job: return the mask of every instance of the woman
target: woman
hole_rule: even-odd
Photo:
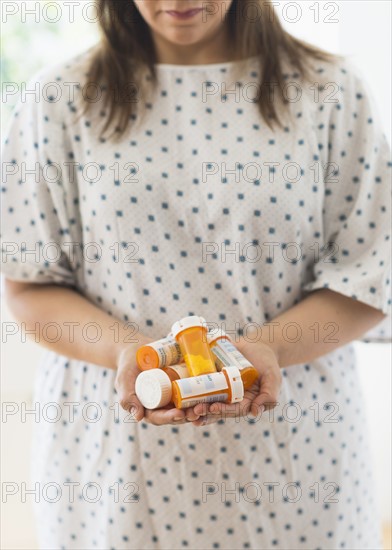
[[[246,1],[100,0],[102,38],[97,48],[37,76],[42,100],[29,99],[17,108],[3,153],[8,169],[3,197],[6,257],[3,267],[9,306],[16,318],[30,328],[39,323],[41,344],[49,348],[37,377],[36,402],[58,404],[61,414],[56,423],[43,414],[36,431],[33,478],[45,493],[37,507],[41,548],[159,548],[380,548],[362,398],[351,342],[379,324],[388,312],[388,147],[365,87],[348,63],[290,37],[282,28],[269,2]],[[217,403],[186,410],[143,410],[134,392],[136,348],[168,333],[173,322],[189,314],[203,315],[209,323],[225,328],[261,374],[239,407]]]

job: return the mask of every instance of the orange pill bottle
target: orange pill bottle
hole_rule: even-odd
[[[181,409],[192,407],[200,403],[207,403],[218,402],[233,403],[242,401],[244,394],[244,388],[238,367],[225,367],[219,372],[192,377],[177,380],[172,383],[172,400],[176,408]]]
[[[187,366],[190,376],[198,376],[202,374],[215,373],[217,372],[215,365],[214,359],[207,341],[207,326],[206,321],[203,317],[195,316],[188,316],[173,324],[171,332],[178,343],[184,360]]]
[[[235,366],[239,369],[245,390],[251,387],[259,377],[259,374],[257,370],[243,355],[234,345],[227,334],[223,330],[219,329],[208,332],[207,339],[214,357],[215,363],[218,371],[220,371],[225,367]]]
[[[155,368],[161,368],[181,363],[183,360],[179,344],[177,342],[171,334],[166,337],[143,346],[138,349],[136,353],[136,360],[140,370],[147,370]]]
[[[185,363],[180,363],[182,364],[167,366],[169,367],[163,367],[161,370],[167,374],[172,382],[176,380],[189,377],[189,373],[187,367]]]

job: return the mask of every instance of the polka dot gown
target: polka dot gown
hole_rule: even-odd
[[[40,100],[31,95],[17,106],[4,148],[4,161],[9,164],[2,191],[4,239],[8,253],[1,269],[13,280],[74,286],[96,305],[119,319],[155,339],[167,334],[174,320],[196,313],[237,334],[273,319],[315,289],[328,288],[389,312],[389,151],[370,93],[348,61],[318,62],[312,67],[311,84],[303,83],[288,64],[285,68],[289,116],[273,131],[262,120],[253,99],[259,76],[257,61],[196,66],[157,65],[159,84],[152,96],[138,99],[146,114],[134,116],[133,126],[118,143],[99,137],[98,128],[108,115],[99,100],[89,114],[82,114],[81,102],[89,51],[67,63],[40,72],[27,89],[39,84]],[[231,419],[203,427],[188,425],[156,427],[143,422],[137,424],[117,405],[113,370],[46,352],[38,371],[34,400],[41,404],[41,415],[35,431],[32,482],[40,483],[40,502],[35,504],[40,545],[43,549],[245,549],[373,549],[381,547],[378,515],[366,429],[366,417],[353,348],[349,344],[313,362],[284,368],[278,408],[260,418]],[[316,338],[339,338],[338,327],[312,327]],[[296,327],[287,327],[287,339],[296,339]],[[92,326],[86,337],[97,337]]]

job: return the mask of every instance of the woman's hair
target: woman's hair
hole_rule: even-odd
[[[130,97],[130,92],[139,97],[143,88],[140,69],[148,68],[150,73],[149,81],[153,86],[157,84],[157,75],[154,65],[157,61],[154,45],[150,29],[132,0],[98,0],[99,21],[102,38],[93,51],[88,72],[89,81],[102,87],[107,92],[104,96],[104,107],[107,116],[100,135],[111,129],[111,137],[118,139],[122,136],[135,116],[138,97]],[[226,21],[237,59],[245,59],[260,55],[260,75],[259,89],[267,85],[273,85],[278,91],[283,104],[288,102],[283,99],[282,91],[285,84],[283,72],[283,59],[287,59],[293,69],[305,78],[308,74],[309,63],[312,59],[331,61],[338,57],[296,38],[284,30],[270,0],[234,0],[226,16]],[[271,99],[271,93],[259,93],[256,101],[261,115],[270,128],[275,123],[281,126],[275,101]],[[86,97],[85,112],[89,110],[95,102]],[[206,6],[213,6],[213,2],[206,2]]]

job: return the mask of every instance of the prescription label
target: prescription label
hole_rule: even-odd
[[[217,346],[214,346],[211,350],[212,354],[213,354],[216,366],[219,372],[224,367],[234,366],[232,361],[231,363],[230,360],[227,354],[221,349]],[[234,363],[235,367],[237,363]]]
[[[240,370],[247,367],[253,366],[229,340],[220,340],[216,346],[212,350],[213,353],[215,353],[219,361],[223,363],[225,362],[224,366],[237,366]]]
[[[164,338],[156,342],[150,343],[149,346],[154,349],[157,353],[159,358],[159,367],[164,367],[179,363],[182,359],[182,355],[180,347],[178,343],[174,339],[170,338]]]
[[[180,388],[182,399],[198,396],[204,396],[212,392],[227,390],[228,386],[226,378],[223,373],[213,373],[212,375],[208,374],[183,379],[176,381]]]

